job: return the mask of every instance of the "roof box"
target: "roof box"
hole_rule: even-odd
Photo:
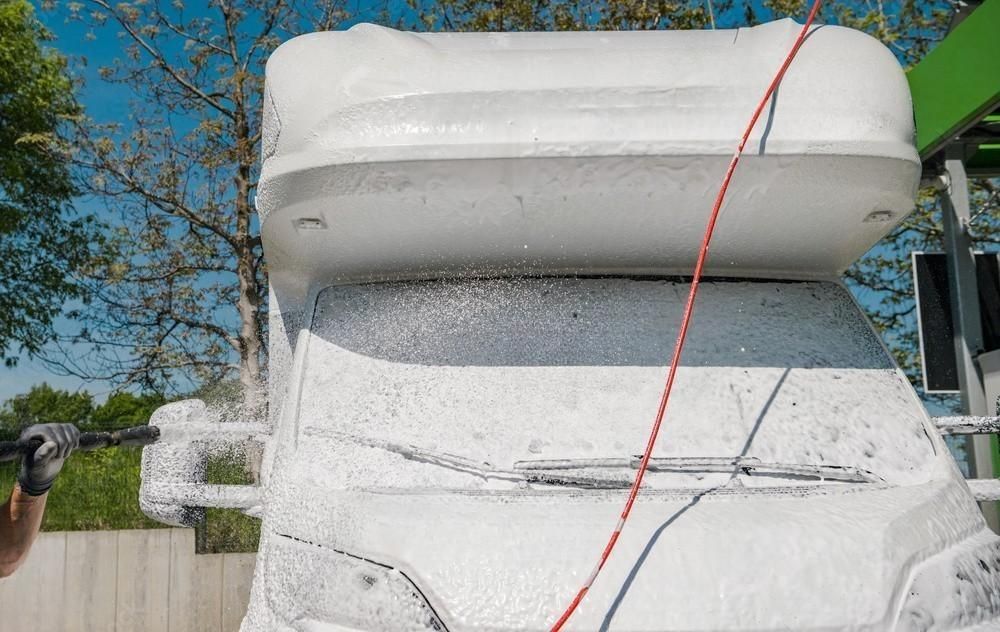
[[[279,286],[484,274],[689,274],[713,199],[742,130],[801,27],[789,19],[751,28],[723,31],[414,34],[363,24],[346,31],[310,34],[284,43],[267,62],[262,165],[257,202],[272,281]],[[909,90],[902,70],[890,52],[875,39],[844,27],[820,26],[811,32],[753,133],[731,188],[716,233],[707,272],[724,276],[827,277],[843,271],[911,210],[919,176]]]

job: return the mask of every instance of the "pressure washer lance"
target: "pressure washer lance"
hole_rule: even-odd
[[[160,429],[156,426],[146,425],[106,432],[84,432],[80,434],[77,450],[87,451],[117,446],[128,447],[140,447],[150,445],[157,442],[160,437]],[[38,449],[44,442],[39,439],[7,441],[0,442],[0,462],[16,460],[25,454],[31,453]]]

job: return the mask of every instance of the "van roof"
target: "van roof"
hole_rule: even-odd
[[[745,122],[793,41],[798,25],[784,20],[756,27],[725,31],[414,34],[363,24],[342,32],[316,33],[289,40],[273,54],[267,65],[262,172],[257,203],[272,282],[289,287],[322,283],[500,273],[688,273],[715,193]],[[813,30],[753,133],[720,221],[707,272],[729,276],[830,277],[845,269],[912,209],[920,167],[914,146],[912,110],[905,76],[891,53],[870,36],[849,29],[825,26]]]

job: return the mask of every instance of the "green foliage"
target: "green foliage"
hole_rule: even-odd
[[[104,404],[96,408],[90,418],[88,429],[113,429],[141,425],[147,423],[154,410],[166,403],[166,399],[161,395],[153,393],[138,395],[128,392],[120,392],[110,396]]]
[[[54,389],[46,383],[32,387],[28,393],[18,395],[4,402],[0,410],[0,433],[8,438],[15,438],[21,429],[33,424],[44,423],[71,423],[84,431],[110,430],[145,424],[155,409],[166,401],[160,394],[137,394],[122,392],[111,395],[104,404],[95,406],[92,395],[85,391],[72,393],[64,390]]]
[[[165,526],[146,517],[141,511],[138,503],[141,451],[136,449],[116,449],[75,453],[67,460],[48,497],[42,529],[46,531],[132,529],[156,528]],[[13,487],[17,470],[16,463],[7,463],[0,471],[0,488],[5,492]]]
[[[0,438],[6,440],[15,439],[23,428],[37,423],[72,423],[81,428],[90,422],[95,409],[91,395],[86,392],[71,393],[67,391],[55,389],[44,383],[31,388],[27,394],[18,395],[6,401],[0,409]]]
[[[76,452],[68,459],[49,496],[42,529],[48,531],[158,528],[165,526],[146,517],[139,508],[141,449],[116,448],[86,452]],[[137,395],[125,392],[113,394],[104,404],[95,406],[91,395],[85,391],[72,393],[42,384],[6,401],[0,409],[0,440],[14,440],[22,427],[36,423],[73,423],[85,430],[105,430],[146,424],[155,408],[167,402],[162,395],[151,393]],[[260,528],[259,520],[248,517],[237,511],[208,509],[206,524],[200,527],[201,552],[240,552],[256,550]],[[246,455],[235,451],[213,457],[208,466],[209,482],[221,484],[245,484],[251,482],[246,470]],[[14,486],[19,462],[0,463],[0,495]],[[231,385],[221,387],[220,393],[234,390]]]
[[[661,0],[510,0],[497,2],[492,0],[407,0],[419,16],[420,26],[429,30],[484,31],[609,30],[633,30],[706,28],[714,22],[715,16],[729,12],[733,5],[731,0],[706,1],[700,0],[681,2]]]
[[[198,552],[205,553],[232,552],[256,552],[260,534],[260,520],[248,516],[236,510],[208,508],[206,512],[206,522],[201,528],[204,532],[199,538],[201,545]],[[210,459],[207,469],[207,480],[209,484],[218,484],[239,485],[253,483],[246,469],[246,454],[238,450],[234,450]]]
[[[109,449],[89,452],[76,452],[68,459],[49,496],[43,526],[45,530],[125,529],[163,526],[146,518],[139,509],[138,500],[141,451],[130,449]],[[18,395],[6,401],[0,409],[0,427],[5,440],[15,438],[22,427],[37,423],[72,423],[83,429],[92,429],[98,424],[105,427],[122,427],[146,423],[153,407],[163,399],[156,395],[136,395],[125,393],[113,395],[103,405],[95,406],[92,396],[85,391],[72,393],[43,384],[32,387],[27,394]],[[16,461],[0,467],[0,488],[5,492],[13,486],[18,466]]]
[[[48,498],[42,529],[46,531],[109,530],[165,528],[163,524],[151,520],[140,511],[139,500],[141,450],[135,449],[116,449],[73,454],[67,461]],[[201,553],[238,552],[256,552],[260,534],[260,521],[233,510],[209,509],[199,539]],[[212,482],[238,484],[247,481],[241,463],[224,457],[211,461],[209,469]],[[11,490],[16,479],[17,467],[15,463],[0,464],[0,490]]]
[[[92,240],[96,239],[90,218],[71,218],[66,205],[75,192],[63,134],[66,123],[81,114],[63,58],[40,44],[50,37],[35,18],[31,5],[25,0],[5,0],[0,3],[0,359],[9,366],[15,364],[19,352],[36,353],[54,336],[50,327],[67,299],[78,296],[79,290],[70,276],[86,263]]]
[[[428,30],[485,31],[574,30],[623,30],[732,28],[784,17],[803,18],[810,3],[805,0],[766,0],[762,2],[729,0],[429,0],[407,0],[419,17],[418,26]],[[897,53],[906,64],[921,58],[933,41],[941,36],[951,14],[951,4],[940,0],[925,2],[904,0],[893,2],[851,2],[825,3],[820,14],[820,22],[845,25],[863,30],[879,38]]]
[[[877,3],[863,2],[845,2],[829,3],[827,13],[823,15],[827,22],[834,23],[864,31],[877,38],[893,52],[904,67],[909,67],[924,57],[931,47],[945,35],[954,10],[954,3],[937,0],[909,0],[881,1]]]
[[[199,536],[200,542],[198,553],[241,553],[257,551],[260,538],[261,521],[246,515],[237,510],[225,509],[207,508],[205,524],[200,528],[204,529],[204,536]]]

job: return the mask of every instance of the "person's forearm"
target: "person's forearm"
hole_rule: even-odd
[[[0,507],[0,577],[6,577],[12,574],[24,560],[40,528],[46,502],[47,493],[40,496],[31,496],[21,491],[20,487],[16,485],[8,501]]]

